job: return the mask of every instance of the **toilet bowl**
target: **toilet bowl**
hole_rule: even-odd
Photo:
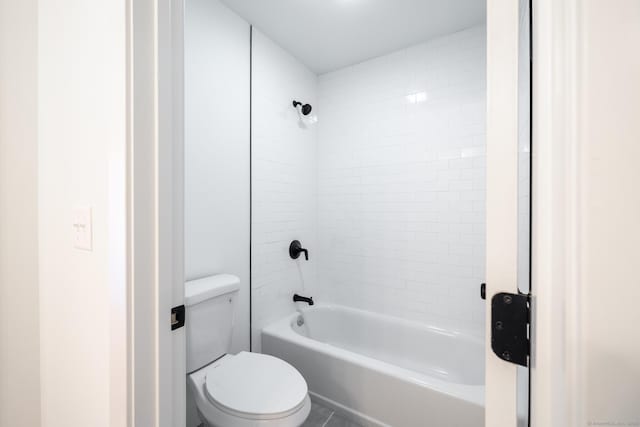
[[[187,356],[187,379],[200,419],[205,426],[220,427],[300,427],[308,416],[311,408],[306,381],[294,367],[286,362],[273,356],[243,351],[235,355],[227,353],[231,347],[235,299],[239,289],[239,279],[234,275],[223,274],[186,282],[185,289]]]
[[[189,375],[189,385],[195,398],[200,418],[206,426],[225,427],[299,427],[309,415],[311,405],[305,380],[297,370],[286,362],[271,356],[254,353],[242,352],[235,355],[227,355]]]

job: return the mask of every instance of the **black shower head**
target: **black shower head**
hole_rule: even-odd
[[[301,110],[302,114],[306,116],[310,114],[312,110],[312,106],[309,104],[304,104],[304,105],[300,102],[294,100],[293,103],[294,108],[296,108],[299,106],[301,106]]]

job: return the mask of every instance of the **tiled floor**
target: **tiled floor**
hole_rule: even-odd
[[[312,404],[312,408],[309,416],[302,427],[363,427],[343,417],[331,409],[313,401]]]

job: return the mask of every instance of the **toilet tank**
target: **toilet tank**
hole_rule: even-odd
[[[185,321],[187,353],[187,372],[191,373],[210,363],[228,352],[231,346],[235,300],[238,294],[240,281],[238,277],[228,274],[220,274],[195,280],[187,281],[185,285],[185,302],[186,316]]]

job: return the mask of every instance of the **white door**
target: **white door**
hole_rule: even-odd
[[[528,422],[528,331],[526,322],[529,304],[530,238],[530,109],[529,0],[488,0],[487,5],[487,205],[486,336],[486,426],[503,427],[526,426]]]

